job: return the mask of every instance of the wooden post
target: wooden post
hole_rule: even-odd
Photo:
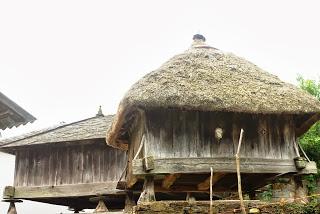
[[[188,192],[186,196],[186,201],[190,203],[192,203],[196,202],[196,198],[194,196],[193,197],[191,192],[190,192]]]
[[[136,204],[134,198],[133,193],[134,192],[131,191],[127,192],[126,196],[125,203],[124,213],[131,213],[133,209],[133,208]]]
[[[15,203],[21,203],[22,201],[23,200],[15,199],[12,197],[9,199],[5,199],[1,201],[4,202],[8,202],[10,203],[9,208],[7,212],[7,214],[17,214],[17,209],[16,211]]]
[[[108,210],[103,200],[99,200],[98,204],[96,208],[93,213],[98,214],[105,214],[109,211]]]
[[[90,198],[88,199],[92,202],[97,202],[98,200],[98,204],[97,206],[93,212],[95,214],[107,214],[108,212],[108,210],[104,202],[104,200],[107,198],[104,196],[98,195],[98,196]]]
[[[9,208],[7,214],[17,214],[16,208],[14,202],[10,202]]]
[[[143,202],[149,202],[156,201],[155,197],[154,186],[154,177],[152,176],[146,176],[145,179],[143,188],[143,192],[141,194],[139,198],[138,203]]]

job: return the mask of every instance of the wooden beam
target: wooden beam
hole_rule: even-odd
[[[206,180],[198,184],[197,188],[200,190],[208,190],[210,187],[210,183],[211,177],[209,176]],[[218,181],[224,177],[227,173],[222,173],[218,172],[214,174],[212,178],[212,186],[214,186]]]
[[[131,175],[127,180],[127,188],[131,188],[135,185],[138,180],[136,177]]]
[[[12,198],[19,199],[24,199],[47,198],[69,197],[90,196],[98,195],[113,194],[125,194],[125,191],[116,190],[117,182],[107,182],[103,183],[81,184],[66,185],[56,186],[48,186],[26,187],[14,187],[14,197]],[[3,196],[5,200],[10,194],[8,192],[8,188],[6,188]]]
[[[296,128],[296,136],[299,137],[307,131],[308,131],[309,128],[315,123],[319,120],[320,120],[320,114],[318,113],[319,114],[315,114],[312,116],[301,125],[300,127]]]
[[[117,139],[115,144],[113,144],[117,147],[115,148],[125,151],[129,150],[128,149],[128,141],[124,140],[121,140]]]
[[[197,185],[185,185],[171,186],[170,189],[163,188],[162,185],[155,185],[154,190],[155,188],[155,192],[168,193],[204,193],[208,193],[209,195],[209,190],[199,190],[197,187]],[[222,193],[229,192],[234,192],[237,190],[223,187],[218,187],[214,189],[214,193],[219,193],[224,192]]]
[[[210,173],[210,167],[212,167],[214,172],[235,173],[236,171],[236,167],[235,163],[234,158],[168,158],[166,159],[154,159],[154,169],[147,172],[144,170],[143,165],[142,159],[137,159],[132,161],[132,171],[133,175],[142,176],[150,175],[155,174],[163,174],[186,173]],[[276,159],[250,158],[241,158],[241,165],[240,163],[242,173],[273,173],[277,174],[295,172],[296,174],[297,170],[293,160],[287,159],[288,160]]]
[[[170,188],[176,180],[177,179],[182,175],[180,174],[171,174],[167,175],[164,179],[162,183],[162,187],[166,189],[170,189]]]

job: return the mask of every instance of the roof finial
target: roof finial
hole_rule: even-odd
[[[207,41],[206,40],[204,36],[200,34],[195,34],[193,37],[193,39],[194,41],[199,40],[203,42]]]
[[[205,43],[206,40],[204,36],[200,34],[195,34],[193,37],[193,42],[191,47],[194,48],[212,48]]]
[[[103,112],[102,111],[101,104],[99,107],[98,113],[96,115],[97,117],[104,116]]]

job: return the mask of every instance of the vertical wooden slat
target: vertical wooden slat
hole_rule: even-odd
[[[93,182],[95,183],[100,182],[100,150],[102,150],[98,143],[98,145],[94,144],[96,145],[91,145],[90,148],[91,152],[93,155],[92,167],[93,171],[92,170],[93,178]]]
[[[100,156],[101,154],[100,161],[100,165],[101,169],[100,174],[100,180],[101,182],[105,181],[106,177],[105,179],[105,171],[107,171],[107,169],[105,167],[105,163],[104,156],[105,150],[101,150]]]
[[[85,183],[89,183],[91,179],[90,180],[91,168],[91,157],[89,152],[85,146],[84,148],[83,155],[84,159],[83,170],[83,182]]]
[[[105,150],[104,153],[104,169],[106,169],[102,172],[104,172],[104,177],[105,181],[108,181],[110,179],[109,174],[110,170],[109,169],[109,155],[107,150]]]
[[[110,150],[108,148],[107,152],[108,156],[108,166],[107,168],[109,172],[108,175],[108,180],[113,181],[115,180],[114,170],[113,163],[116,163],[117,161],[116,155],[111,154]]]
[[[18,186],[20,185],[21,179],[23,179],[22,175],[21,174],[21,164],[20,160],[22,159],[19,151],[16,151],[15,156],[15,167],[14,182],[14,186]]]
[[[215,113],[215,120],[217,120],[216,124],[215,125],[214,130],[212,130],[212,137],[216,143],[216,144],[219,148],[215,149],[216,156],[223,157],[232,157],[233,151],[232,129],[232,124],[233,118],[231,113]],[[215,134],[216,128],[219,128],[223,130],[223,134],[222,139],[221,138],[219,142],[217,138],[216,140]]]
[[[187,145],[186,146],[188,149],[188,157],[197,157],[197,152],[199,141],[199,131],[198,127],[199,125],[199,121],[198,112],[189,112],[186,114],[185,123],[185,130],[186,136],[185,141]]]
[[[259,118],[259,124],[258,128],[259,142],[260,143],[262,148],[264,148],[261,151],[261,156],[263,157],[270,158],[268,145],[267,130],[267,125],[266,116],[262,115]]]
[[[57,148],[57,157],[56,155],[57,159],[56,171],[55,184],[57,185],[61,185],[62,183],[62,165],[63,155],[62,150],[61,148]]]
[[[283,142],[284,146],[282,147],[283,151],[282,151],[284,158],[292,159],[293,158],[297,156],[297,155],[294,149],[295,136],[294,135],[294,126],[292,121],[292,117],[286,116],[284,121],[286,122],[283,125]]]
[[[67,153],[68,169],[68,175],[66,181],[68,184],[72,184],[72,177],[74,173],[74,166],[75,162],[74,164],[73,153],[74,148],[75,150],[74,146],[70,147],[69,146]]]
[[[273,144],[273,137],[274,133],[273,129],[274,121],[271,120],[273,119],[270,115],[268,116],[267,117],[267,128],[268,144],[268,148],[269,154],[271,159],[276,159],[277,155],[276,154],[275,148],[276,149]]]
[[[30,171],[29,173],[31,167],[30,164],[30,153],[29,149],[27,149],[22,153],[24,154],[22,159],[21,160],[22,163],[21,164],[23,175],[24,175],[23,178],[22,186],[26,186],[28,183],[29,175]]]
[[[162,110],[159,119],[159,132],[160,130],[159,137],[158,145],[157,149],[163,151],[159,153],[155,153],[155,157],[163,158],[164,157],[172,157],[174,156],[172,151],[173,147],[172,118],[173,111],[172,110],[166,111]]]
[[[275,154],[276,158],[280,159],[282,158],[281,141],[281,118],[277,115],[276,115],[272,117],[274,117],[273,123],[274,121],[275,123],[276,124],[272,125],[273,129],[273,133],[272,131],[273,137],[273,149],[275,152]]]
[[[62,146],[64,147],[60,147],[59,151],[61,155],[61,159],[60,157],[61,162],[61,166],[60,175],[61,179],[60,180],[60,184],[67,184],[68,182],[68,177],[70,176],[69,169],[69,158],[68,160],[69,152],[69,147],[71,146]]]
[[[27,185],[30,186],[35,186],[33,185],[34,179],[34,172],[35,166],[34,168],[35,163],[34,156],[34,152],[33,150],[29,150],[28,161],[28,176]]]
[[[53,175],[54,171],[53,167],[54,157],[54,153],[55,153],[53,148],[50,148],[49,151],[50,151],[48,155],[49,156],[48,159],[48,174],[49,176],[48,181],[48,185],[52,186],[53,184],[54,186],[54,173]]]
[[[232,145],[233,143],[232,151],[232,155],[233,157],[236,153],[238,145],[240,133],[241,128],[240,127],[238,116],[238,114],[233,114],[233,120],[232,118],[233,123],[232,130]]]
[[[199,134],[199,141],[197,149],[197,157],[201,157],[203,156],[203,152],[202,152],[205,148],[204,149],[205,145],[205,122],[204,122],[206,118],[204,113],[200,111],[199,114],[199,128],[198,126]]]
[[[37,173],[39,177],[38,178],[37,185],[41,186],[46,185],[46,178],[47,172],[45,172],[45,168],[47,155],[46,147],[44,147],[40,150],[38,150],[37,165],[38,170]]]

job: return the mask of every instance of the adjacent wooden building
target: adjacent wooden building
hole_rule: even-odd
[[[86,208],[96,208],[97,202],[91,201],[90,198],[96,196],[107,196],[104,200],[107,206],[110,210],[117,209],[124,209],[125,193],[116,189],[120,178],[126,164],[126,156],[125,152],[105,145],[105,133],[109,126],[113,116],[104,116],[100,113],[96,117],[90,118],[76,122],[67,124],[63,124],[43,130],[30,133],[26,135],[7,140],[0,146],[0,151],[11,154],[16,156],[14,181],[14,185],[6,187],[3,198],[6,199],[23,199],[48,203],[68,206],[76,211],[76,212]]]
[[[294,159],[302,155],[296,139],[320,118],[320,103],[312,96],[290,84],[283,82],[277,77],[265,71],[248,61],[230,53],[226,53],[205,44],[205,38],[201,35],[195,35],[193,44],[190,49],[173,57],[159,68],[145,76],[132,86],[121,102],[117,113],[107,134],[107,144],[116,148],[128,151],[128,163],[126,178],[128,189],[141,189],[144,182],[142,197],[147,194],[149,199],[154,199],[154,192],[157,199],[170,199],[184,197],[190,193],[196,194],[201,197],[209,191],[209,175],[211,166],[214,172],[213,179],[213,186],[214,192],[236,191],[237,186],[235,156],[239,138],[240,130],[244,129],[244,136],[240,153],[242,178],[245,191],[251,191],[265,184],[267,180],[279,175],[312,173],[316,172],[315,162],[308,162],[305,169],[297,169]]]
[[[4,130],[8,128],[17,127],[21,125],[24,125],[30,122],[33,122],[37,119],[29,113],[10,99],[2,93],[0,91],[0,139],[1,137],[1,130]],[[14,203],[18,201],[15,199],[9,198],[2,201],[6,202],[10,202],[8,213],[16,213],[16,209]]]
[[[33,122],[37,119],[29,113],[14,102],[10,99],[0,92],[0,129],[5,130],[3,129],[9,128],[16,127],[22,124],[24,125],[25,124],[29,122]]]

